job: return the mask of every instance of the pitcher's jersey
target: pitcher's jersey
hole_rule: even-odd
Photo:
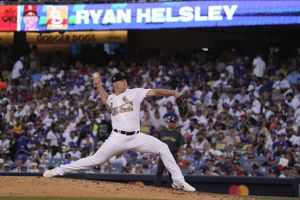
[[[107,102],[106,102],[109,107],[111,114],[112,127],[115,129],[126,131],[135,131],[140,130],[140,105],[143,100],[146,96],[146,94],[152,89],[137,88],[133,88],[135,89],[128,89],[123,93],[117,96],[114,94],[108,96]]]

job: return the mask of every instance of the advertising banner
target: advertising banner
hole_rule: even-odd
[[[17,29],[17,6],[0,6],[0,31],[16,31]]]
[[[26,41],[30,44],[84,44],[111,43],[123,43],[127,41],[127,31],[123,30],[124,31],[80,31],[66,32],[60,33],[56,32],[46,33],[40,33],[30,32],[26,33]]]
[[[12,32],[7,31],[5,32],[0,32],[0,45],[3,44],[13,44],[14,38],[14,33]]]
[[[20,5],[18,12],[18,31],[38,31],[75,30],[116,30],[139,29],[155,29],[178,28],[209,27],[255,26],[260,25],[291,25],[300,23],[300,1],[291,1],[269,0],[260,1],[256,0],[238,1],[210,1],[196,1],[145,3],[102,4],[85,4],[63,5]]]

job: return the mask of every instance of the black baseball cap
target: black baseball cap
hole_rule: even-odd
[[[111,83],[118,81],[123,80],[128,78],[124,75],[126,74],[121,73],[117,73],[113,75],[111,81],[113,82]]]

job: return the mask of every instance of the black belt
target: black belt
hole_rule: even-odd
[[[121,130],[113,129],[113,131],[126,135],[132,135],[140,133],[138,132],[140,131],[133,131],[129,132]]]

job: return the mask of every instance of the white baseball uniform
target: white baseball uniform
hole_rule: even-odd
[[[108,96],[107,105],[109,106],[111,113],[111,117],[113,130],[110,136],[103,144],[93,156],[81,159],[70,164],[59,166],[61,167],[56,168],[60,175],[79,170],[88,169],[93,166],[101,164],[114,155],[127,150],[131,150],[143,152],[149,152],[159,154],[164,164],[172,176],[173,182],[181,182],[185,180],[167,145],[154,137],[140,132],[140,121],[139,117],[140,113],[140,105],[146,95],[151,89],[136,88],[134,89],[127,89],[124,93],[117,95],[113,94]],[[125,135],[124,132],[136,132],[132,135]]]

